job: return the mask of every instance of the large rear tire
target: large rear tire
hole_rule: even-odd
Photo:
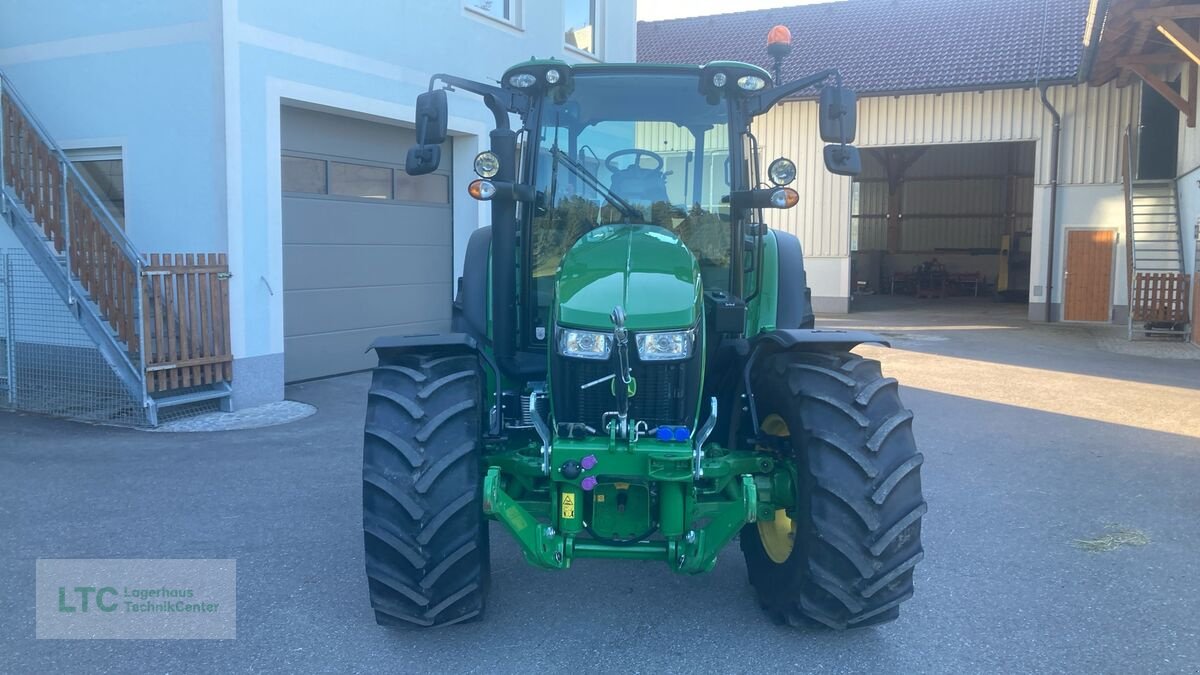
[[[371,604],[381,625],[441,626],[477,619],[484,611],[489,579],[487,520],[482,511],[479,421],[480,381],[477,358],[467,355],[404,354],[390,358],[374,370],[365,420],[363,471],[363,521],[366,568]]]
[[[777,622],[845,629],[882,623],[899,617],[899,605],[913,595],[913,569],[924,555],[920,539],[921,519],[927,508],[922,496],[920,474],[923,457],[917,450],[911,427],[912,414],[901,405],[895,380],[882,377],[879,362],[847,353],[783,352],[763,360],[752,374],[752,386],[763,432],[777,441],[771,450],[793,469],[795,509],[779,510],[774,521],[765,520],[744,527],[740,539],[751,582],[762,605]]]

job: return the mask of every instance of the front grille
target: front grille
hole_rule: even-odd
[[[685,361],[664,363],[643,363],[635,360],[631,367],[637,383],[637,392],[630,400],[630,419],[637,421],[644,421],[652,428],[661,425],[691,425],[699,379],[699,359],[693,358]],[[614,373],[615,367],[608,361],[591,361],[557,356],[551,386],[554,393],[556,423],[584,423],[598,430],[603,428],[603,414],[617,410],[610,380],[582,390],[580,386]]]

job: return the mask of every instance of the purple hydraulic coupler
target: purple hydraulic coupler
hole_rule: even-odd
[[[590,491],[594,489],[599,481],[593,476],[586,476],[581,482],[581,488],[585,491]]]

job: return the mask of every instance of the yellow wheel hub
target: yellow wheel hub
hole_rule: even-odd
[[[795,523],[783,508],[774,513],[774,519],[769,521],[759,520],[757,524],[759,536],[766,554],[772,561],[778,564],[785,563],[793,551],[796,529]],[[764,433],[778,437],[790,437],[790,432],[785,421],[779,415],[773,414],[765,419],[761,426]]]

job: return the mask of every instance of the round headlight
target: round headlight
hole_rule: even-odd
[[[500,161],[497,155],[490,151],[485,151],[478,154],[474,161],[474,170],[481,178],[492,178],[496,176],[500,167]]]
[[[546,82],[550,84],[554,84],[558,82],[560,78],[560,72],[556,69],[551,69],[546,71],[545,76]]]
[[[522,88],[527,88],[536,84],[536,77],[530,73],[520,73],[514,75],[509,78],[509,84],[515,87]]]
[[[795,164],[789,159],[781,157],[773,161],[768,168],[768,176],[772,183],[777,186],[782,186],[790,184],[796,179],[797,171]]]
[[[751,91],[756,91],[764,88],[766,84],[764,79],[756,76],[748,75],[739,78],[737,82],[739,87],[744,90]]]
[[[712,77],[712,84],[716,87],[720,88],[725,86],[727,79],[726,74],[722,72],[716,72]]]

